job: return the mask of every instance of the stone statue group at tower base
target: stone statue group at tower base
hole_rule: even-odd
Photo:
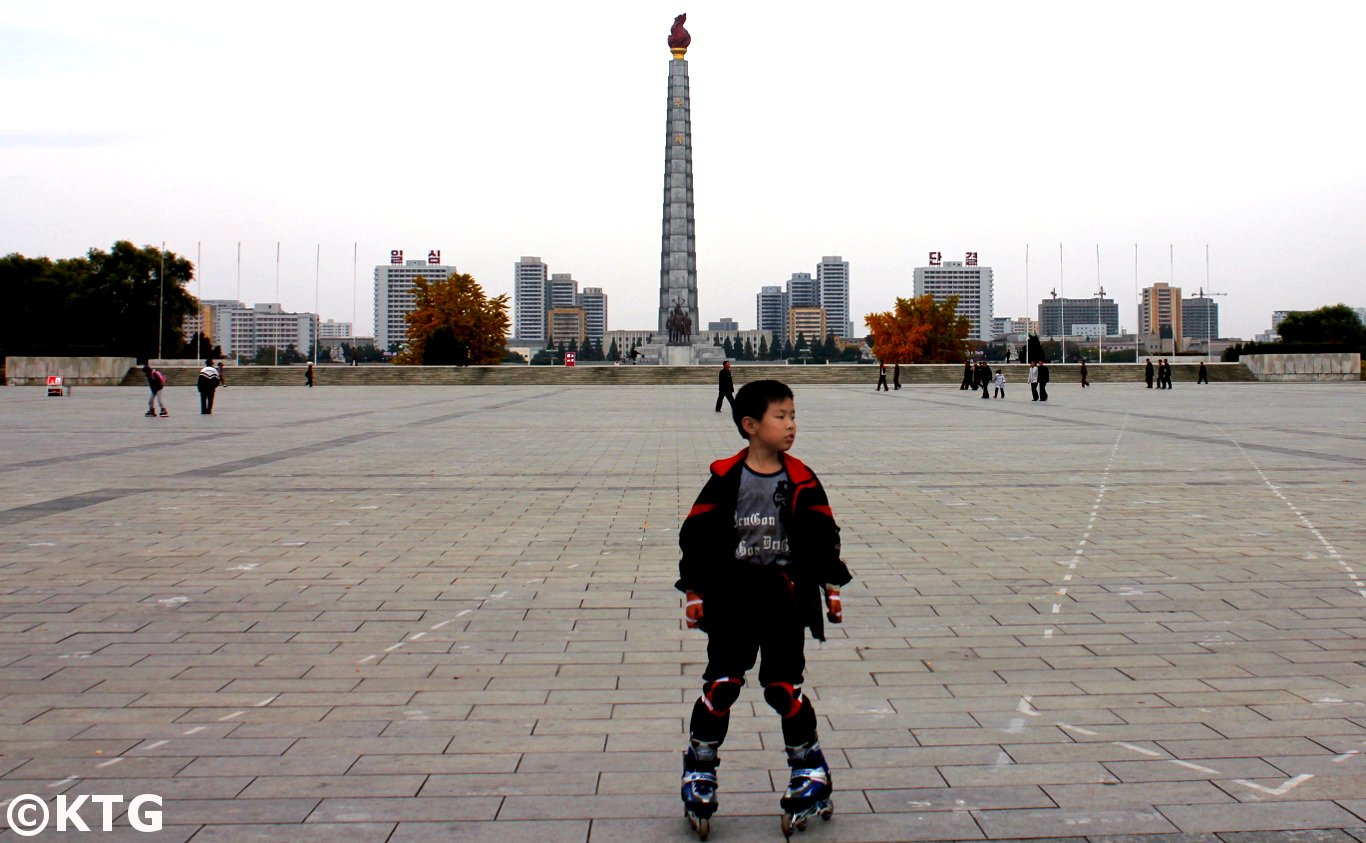
[[[637,360],[637,365],[689,366],[698,365],[719,366],[727,359],[723,348],[713,345],[698,343],[683,344],[679,343],[657,344],[638,346],[640,356]]]

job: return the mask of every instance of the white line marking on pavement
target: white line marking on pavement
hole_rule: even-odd
[[[1177,759],[1169,759],[1169,762],[1183,767],[1207,774],[1214,775],[1219,775],[1219,771],[1190,762]]]
[[[118,757],[103,762],[97,765],[98,768],[104,768],[109,767],[121,762],[124,758]]]
[[[1100,733],[1091,730],[1065,723],[1058,722],[1056,725],[1063,729],[1085,735],[1090,736],[1095,736]]]
[[[1277,788],[1269,788],[1247,780],[1234,780],[1234,783],[1274,796],[1281,796],[1313,778],[1314,774],[1301,774],[1288,780]]]
[[[262,701],[255,704],[255,707],[264,707],[268,705],[280,696],[278,693],[267,698]]]
[[[456,614],[455,617],[457,619],[465,616],[471,613],[472,609],[465,609]]]
[[[1044,639],[1051,639],[1053,636],[1055,631],[1052,627],[1045,629],[1044,634]]]
[[[431,631],[435,631],[440,629],[452,622],[451,620],[446,620],[436,624],[430,628]]]
[[[429,633],[425,632],[418,632],[411,635],[409,640],[414,641],[418,640],[424,637]]]
[[[198,726],[190,729],[182,733],[183,736],[187,736],[195,734],[204,730],[206,727],[202,726]]]
[[[156,749],[169,743],[169,740],[160,740],[141,748],[145,751],[148,751]]]
[[[1054,614],[1059,614],[1061,609],[1061,604],[1055,602],[1052,606],[1051,613]]]
[[[377,658],[377,655],[371,654],[358,661],[358,664],[364,664]]]
[[[1032,706],[1032,697],[1028,696],[1023,696],[1015,708],[1019,713],[1035,717],[1040,716],[1040,712]]]
[[[391,652],[396,650],[400,648],[404,645],[404,642],[399,642],[394,644],[389,647],[385,648],[385,652]]]
[[[1335,763],[1340,763],[1356,755],[1360,754],[1360,752],[1356,750],[1351,750],[1340,755],[1331,760]]]
[[[70,776],[60,781],[48,784],[48,788],[56,788],[64,786],[64,785],[78,781],[80,777]]]
[[[218,719],[218,722],[223,722],[229,720],[234,719],[246,713],[244,710],[239,710],[224,716]]]
[[[1124,742],[1116,742],[1114,745],[1151,757],[1161,757],[1162,753],[1142,747]]]

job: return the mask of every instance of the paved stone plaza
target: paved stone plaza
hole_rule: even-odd
[[[171,419],[144,419],[145,389],[89,388],[55,399],[34,388],[0,388],[0,802],[25,794],[160,794],[165,828],[153,836],[122,827],[91,839],[322,841],[644,841],[693,839],[677,801],[680,752],[704,657],[704,637],[684,629],[676,592],[677,528],[711,461],[743,444],[706,387],[237,388],[220,391],[215,415],[199,416],[191,388],[170,389]],[[836,786],[836,818],[805,831],[808,842],[1152,836],[1148,840],[1366,840],[1366,472],[1365,389],[1357,385],[1180,385],[1169,393],[1126,385],[1056,384],[1046,405],[1013,382],[1008,400],[988,402],[949,386],[876,394],[867,387],[801,387],[797,449],[828,486],[855,581],[845,591],[846,623],[809,651],[809,683]],[[778,722],[752,683],[739,702],[723,757],[714,841],[779,840],[778,795],[787,780]]]

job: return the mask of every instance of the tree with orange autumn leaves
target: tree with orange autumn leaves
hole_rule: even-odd
[[[886,363],[956,363],[964,360],[964,342],[970,330],[969,319],[956,313],[958,297],[953,295],[942,303],[936,303],[931,294],[914,298],[896,298],[894,311],[870,314],[864,319],[871,332],[873,356]]]
[[[404,317],[407,324],[407,345],[393,363],[412,365],[440,365],[497,364],[501,362],[509,325],[507,293],[490,299],[470,274],[454,274],[433,282],[421,277],[414,280],[415,308]]]

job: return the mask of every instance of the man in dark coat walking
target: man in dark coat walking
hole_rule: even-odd
[[[900,380],[900,364],[895,362],[893,369],[893,384],[894,390],[900,390],[902,387]]]
[[[213,359],[205,360],[206,365],[200,372],[196,382],[201,401],[201,414],[211,414],[216,390],[221,384],[222,378],[214,364]]]
[[[971,362],[965,362],[962,381],[960,386],[960,390],[968,390],[974,381],[974,371]]]
[[[884,362],[879,362],[879,375],[877,384],[875,387],[875,391],[890,391],[887,382],[887,368]]]
[[[984,362],[979,364],[977,375],[977,381],[982,393],[982,398],[990,400],[990,386],[992,375],[991,367]]]
[[[1045,362],[1040,361],[1038,368],[1039,401],[1045,402],[1048,400],[1047,387],[1049,380],[1049,370]]]
[[[718,396],[715,407],[717,413],[721,412],[721,408],[723,401],[729,402],[733,411],[734,403],[734,390],[730,360],[724,361],[718,377]]]
[[[1154,378],[1155,372],[1152,360],[1149,358],[1146,363],[1144,373],[1144,378],[1148,389],[1152,389],[1154,384]]]

